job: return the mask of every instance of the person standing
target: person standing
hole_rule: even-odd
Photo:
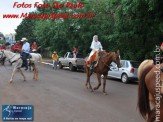
[[[21,56],[22,54],[23,63],[22,67],[25,67],[25,70],[28,70],[28,64],[27,59],[29,55],[30,49],[30,44],[28,43],[26,38],[22,38],[22,40],[21,40],[23,43],[22,50],[22,52]]]
[[[52,55],[53,63],[52,68],[56,70],[57,68],[57,64],[58,56],[55,50]]]

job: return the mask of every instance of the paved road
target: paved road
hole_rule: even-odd
[[[106,90],[108,94],[106,97],[102,93],[102,86],[98,91],[90,92],[86,90],[84,86],[86,78],[84,72],[71,72],[65,69],[63,70],[56,70],[58,71],[52,70],[49,66],[39,67],[39,81],[32,81],[32,72],[28,71],[24,72],[27,78],[27,82],[24,82],[20,74],[17,73],[12,85],[8,84],[8,81],[11,74],[12,70],[11,66],[5,66],[7,67],[0,66],[0,105],[7,104],[30,104],[34,105],[34,122],[145,122],[140,116],[136,108],[137,98],[137,89],[138,85],[134,83],[130,84],[124,84],[119,81],[107,79]],[[98,83],[95,75],[94,74],[91,79],[91,82],[94,87]],[[0,117],[2,116],[0,113]]]

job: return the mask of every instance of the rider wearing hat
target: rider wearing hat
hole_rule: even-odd
[[[53,70],[55,68],[56,70],[56,63],[58,59],[58,56],[55,50],[52,55],[53,63],[52,68],[53,66]]]
[[[27,59],[29,55],[30,49],[30,44],[28,43],[26,38],[22,38],[21,42],[22,41],[23,42],[22,51],[22,55],[23,63],[22,67],[25,67],[25,70],[29,69],[28,68],[28,64]]]

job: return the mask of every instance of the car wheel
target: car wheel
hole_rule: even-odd
[[[71,62],[69,65],[69,70],[72,71],[74,70],[74,67]]]
[[[62,69],[63,67],[61,62],[59,62],[59,69]]]
[[[129,78],[128,78],[127,74],[122,74],[121,79],[122,82],[127,84],[129,82]]]

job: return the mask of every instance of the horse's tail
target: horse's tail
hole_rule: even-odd
[[[143,69],[140,67],[138,67],[142,69],[141,73],[139,73],[139,80],[138,95],[138,107],[139,111],[142,116],[142,117],[146,119],[147,118],[146,115],[149,115],[150,110],[149,97],[149,92],[145,83],[145,78],[148,72],[152,69],[153,65],[150,65],[148,66]],[[140,71],[139,69],[138,71]]]

